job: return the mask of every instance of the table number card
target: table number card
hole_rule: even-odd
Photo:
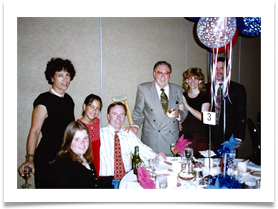
[[[206,124],[212,125],[216,125],[216,116],[215,112],[204,111],[202,112],[203,114],[203,123]]]

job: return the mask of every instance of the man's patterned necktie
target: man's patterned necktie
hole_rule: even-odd
[[[119,136],[116,134],[120,131],[115,131],[114,149],[114,179],[118,180],[122,180],[121,179],[125,174],[124,163],[123,165],[122,156],[120,142]]]
[[[159,90],[163,91],[161,93],[161,104],[164,111],[164,114],[167,114],[168,106],[168,100],[167,96],[164,91],[166,91],[162,88]]]
[[[216,110],[216,124],[219,125],[219,121],[221,112],[222,101],[223,97],[222,84],[223,83],[219,83],[218,91],[217,92],[216,107],[215,106]]]

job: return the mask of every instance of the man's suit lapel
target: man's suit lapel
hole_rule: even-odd
[[[173,109],[175,107],[176,99],[177,101],[176,94],[177,96],[176,89],[174,89],[172,85],[169,83],[169,96],[168,100],[169,98],[169,103],[168,105],[169,109]]]

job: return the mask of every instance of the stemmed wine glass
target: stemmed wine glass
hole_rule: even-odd
[[[152,174],[154,174],[152,176],[156,175],[155,174],[156,168],[157,168],[159,164],[159,160],[157,159],[150,159],[148,160],[149,166],[152,170]]]
[[[187,164],[189,161],[193,156],[193,149],[189,147],[186,147],[184,151],[184,155],[187,160]]]
[[[186,165],[185,163],[185,168],[183,172],[190,173],[192,173],[193,169],[192,167],[192,163],[190,163],[190,159],[192,158],[193,154],[193,149],[189,147],[186,147],[184,151],[184,156],[187,160]]]
[[[26,189],[30,188],[32,185],[28,183],[28,180],[31,176],[31,169],[30,167],[26,167],[25,166],[24,171],[22,178],[25,179],[25,183],[21,186],[21,188]]]
[[[170,149],[173,154],[173,157],[177,157],[178,155],[178,150],[174,150],[176,143],[171,143],[170,145]]]

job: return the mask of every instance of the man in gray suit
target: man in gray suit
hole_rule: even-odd
[[[175,84],[169,82],[172,71],[171,65],[165,61],[159,61],[154,65],[153,72],[154,81],[141,84],[138,86],[136,102],[132,117],[133,124],[132,130],[136,135],[142,123],[142,135],[141,139],[143,143],[152,148],[156,152],[160,151],[164,153],[168,156],[172,156],[170,149],[170,144],[176,142],[179,138],[179,130],[178,123],[186,118],[188,111],[182,104],[182,93],[183,91],[181,87]],[[169,117],[167,113],[167,109],[175,109]]]

